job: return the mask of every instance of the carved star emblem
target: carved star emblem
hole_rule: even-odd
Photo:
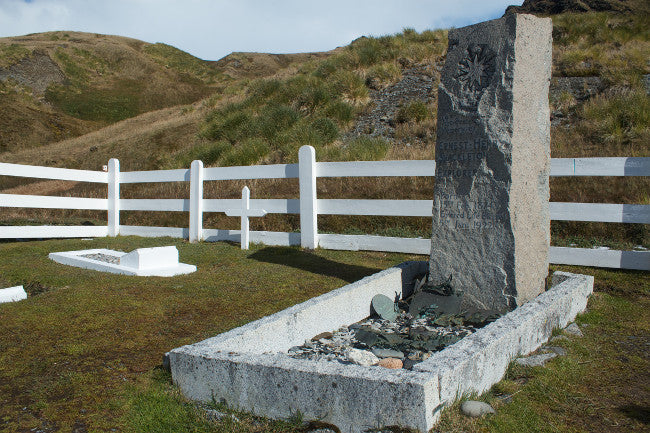
[[[494,71],[493,56],[488,48],[477,45],[468,46],[466,55],[460,62],[458,66],[457,78],[460,82],[463,89],[468,93],[475,94],[487,87],[490,77]]]

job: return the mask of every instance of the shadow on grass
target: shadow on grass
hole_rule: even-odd
[[[636,419],[646,425],[650,424],[650,408],[643,406],[632,404],[626,405],[619,408],[620,412],[621,412],[628,417]]]
[[[357,281],[364,277],[382,271],[380,269],[342,263],[327,259],[313,253],[288,247],[268,247],[257,251],[247,257],[258,261],[288,266],[321,275],[335,277],[350,283]]]

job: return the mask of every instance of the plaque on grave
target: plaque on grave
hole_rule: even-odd
[[[513,13],[503,18],[450,31],[448,52],[439,88],[432,240],[429,284],[439,284],[452,276],[456,288],[464,292],[464,301],[477,307],[502,311],[509,310],[533,298],[543,291],[548,269],[548,252],[550,236],[549,204],[550,130],[548,90],[551,73],[552,26],[551,19]]]

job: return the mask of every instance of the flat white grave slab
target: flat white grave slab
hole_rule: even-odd
[[[14,302],[22,300],[27,298],[27,294],[24,289],[22,285],[3,289],[0,289],[0,303]]]
[[[48,257],[55,262],[71,266],[117,274],[141,276],[162,276],[167,277],[191,273],[196,271],[196,266],[183,263],[179,263],[178,252],[175,246],[147,248],[137,249],[129,253],[105,249],[93,249],[63,252],[50,253]]]

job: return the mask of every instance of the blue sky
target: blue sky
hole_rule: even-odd
[[[521,0],[280,0],[0,0],[0,37],[58,30],[79,31],[126,36],[150,42],[165,42],[206,60],[216,60],[234,51],[249,51],[279,53],[325,51],[344,45],[361,36],[377,36],[396,33],[407,27],[418,30],[458,27],[500,17],[508,4],[522,4]]]

